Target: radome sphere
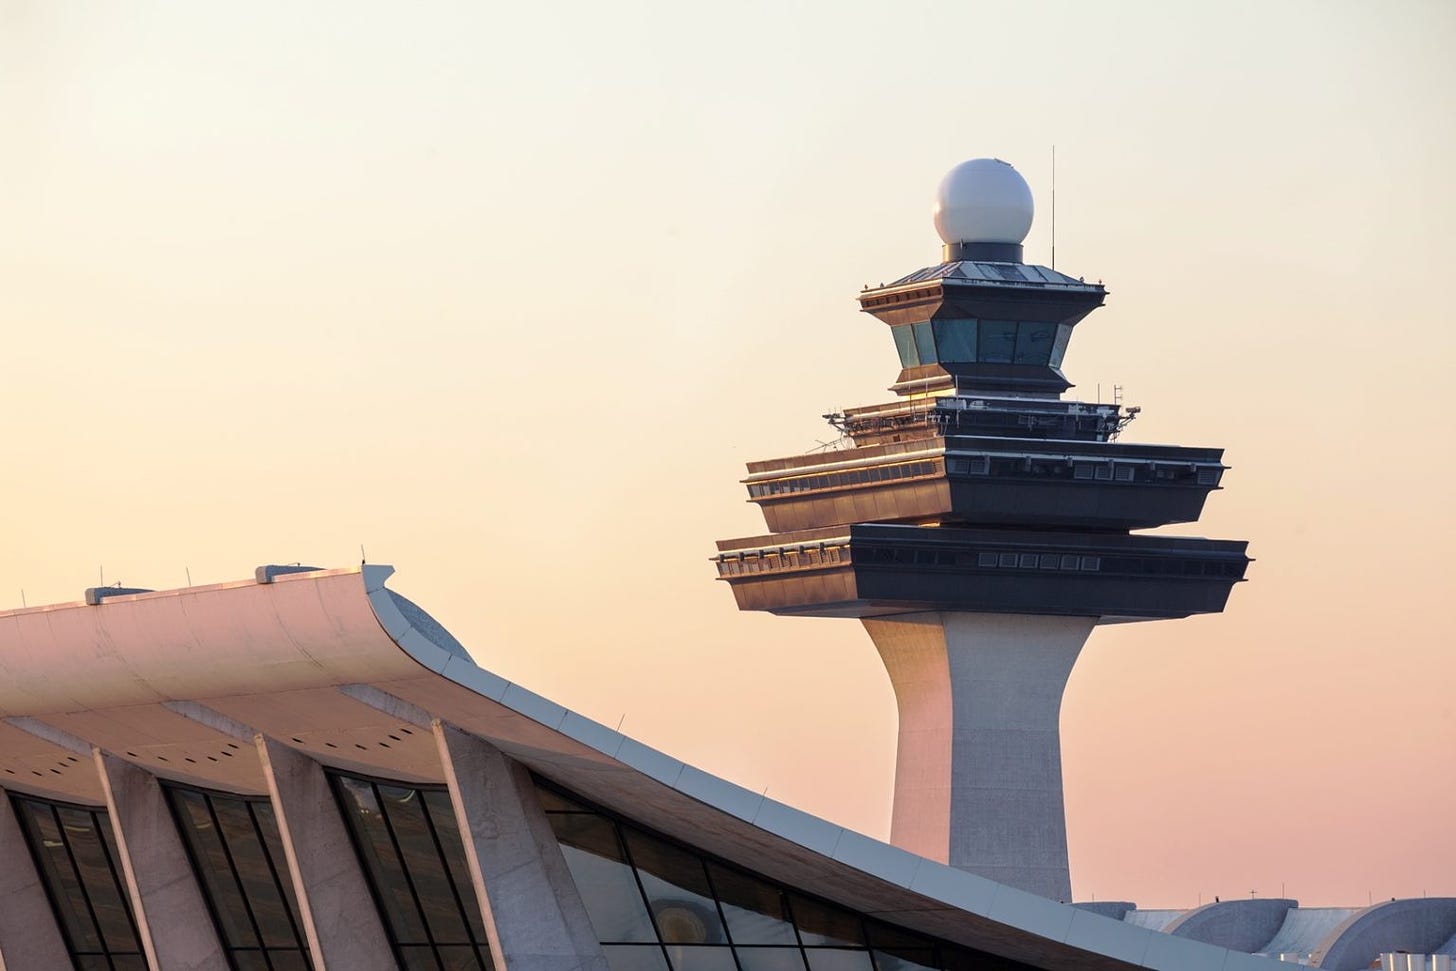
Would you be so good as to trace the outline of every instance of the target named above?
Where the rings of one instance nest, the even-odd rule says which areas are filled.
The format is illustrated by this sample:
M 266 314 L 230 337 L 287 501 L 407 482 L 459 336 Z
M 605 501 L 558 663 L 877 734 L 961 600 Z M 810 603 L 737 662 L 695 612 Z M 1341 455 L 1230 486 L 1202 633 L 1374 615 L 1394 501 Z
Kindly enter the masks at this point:
M 1025 179 L 1009 164 L 998 159 L 980 158 L 961 163 L 950 170 L 938 185 L 933 212 L 934 225 L 944 243 L 1022 243 L 1030 229 L 1034 214 L 1032 193 Z

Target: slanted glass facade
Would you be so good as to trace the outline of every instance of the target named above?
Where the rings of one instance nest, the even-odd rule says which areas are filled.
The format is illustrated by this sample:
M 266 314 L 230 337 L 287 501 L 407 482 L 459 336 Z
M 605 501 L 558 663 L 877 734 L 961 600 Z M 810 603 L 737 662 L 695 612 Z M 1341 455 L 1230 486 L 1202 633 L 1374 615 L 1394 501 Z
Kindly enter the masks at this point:
M 480 908 L 469 876 L 463 844 L 448 793 L 444 787 L 419 787 L 335 773 L 331 779 L 399 964 L 409 971 L 491 971 L 492 966 Z
M 904 930 L 789 888 L 649 832 L 544 785 L 537 790 L 612 971 L 1017 971 L 1028 966 Z
M 79 971 L 146 971 L 146 962 L 122 877 L 120 862 L 106 811 L 14 795 L 13 804 L 73 963 Z
M 251 798 L 169 785 L 165 787 L 180 832 L 208 904 L 231 967 L 237 971 L 306 971 L 312 966 L 272 804 L 265 798 Z
M 1072 331 L 1072 325 L 1041 322 L 968 318 L 949 318 L 911 324 L 894 325 L 891 329 L 902 366 L 906 368 L 939 363 L 992 363 L 1060 366 Z

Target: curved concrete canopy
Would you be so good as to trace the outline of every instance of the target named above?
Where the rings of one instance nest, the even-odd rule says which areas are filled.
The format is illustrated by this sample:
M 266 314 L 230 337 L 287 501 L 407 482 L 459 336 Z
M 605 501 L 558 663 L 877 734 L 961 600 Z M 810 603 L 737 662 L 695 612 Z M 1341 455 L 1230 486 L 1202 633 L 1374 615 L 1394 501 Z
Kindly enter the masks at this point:
M 430 731 L 417 730 L 437 719 L 483 739 L 540 774 L 628 817 L 723 858 L 747 861 L 770 878 L 805 887 L 844 905 L 944 939 L 1046 968 L 1240 971 L 1277 966 L 1277 962 L 1157 932 L 1032 895 L 929 860 L 822 820 L 694 768 L 479 668 L 429 616 L 384 588 L 392 567 L 366 567 L 278 576 L 264 585 L 252 581 L 112 597 L 95 607 L 77 603 L 0 614 L 0 785 L 94 803 L 94 770 L 67 760 L 92 746 L 117 754 L 159 776 L 242 792 L 261 791 L 256 756 L 240 743 L 258 732 L 295 747 L 321 763 L 407 780 L 443 782 Z
M 1212 903 L 1190 910 L 1163 927 L 1165 933 L 1249 953 L 1259 952 L 1277 934 L 1290 910 L 1298 906 L 1298 902 L 1290 899 L 1271 898 L 1267 899 L 1239 899 Z
M 1277 957 L 1283 954 L 1310 955 L 1337 925 L 1356 912 L 1358 908 L 1325 907 L 1321 908 L 1292 908 L 1286 912 L 1283 922 L 1276 934 L 1260 948 L 1258 952 Z
M 1122 920 L 1128 924 L 1162 932 L 1168 924 L 1176 920 L 1182 915 L 1183 911 L 1166 909 L 1149 909 L 1145 910 L 1131 910 L 1125 913 Z
M 1360 910 L 1337 925 L 1314 950 L 1311 965 L 1332 971 L 1356 971 L 1370 966 L 1381 954 L 1399 950 L 1417 954 L 1431 954 L 1456 932 L 1456 898 L 1417 898 L 1388 901 Z
M 1127 913 L 1136 909 L 1136 902 L 1126 901 L 1088 901 L 1086 902 L 1074 902 L 1073 906 L 1080 910 L 1083 910 L 1116 920 L 1122 921 Z

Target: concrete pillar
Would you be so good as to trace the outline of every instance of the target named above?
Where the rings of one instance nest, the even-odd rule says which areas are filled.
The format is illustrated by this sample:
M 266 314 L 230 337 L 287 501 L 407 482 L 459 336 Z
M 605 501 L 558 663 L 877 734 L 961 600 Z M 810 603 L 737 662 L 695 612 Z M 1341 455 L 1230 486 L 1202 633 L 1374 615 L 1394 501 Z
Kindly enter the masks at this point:
M 226 967 L 227 961 L 201 890 L 157 778 L 129 762 L 95 748 L 93 755 L 98 771 L 128 893 L 149 967 L 154 971 L 198 971 Z
M 59 928 L 7 792 L 0 790 L 0 971 L 68 971 L 72 966 Z
M 255 740 L 269 789 L 313 962 L 317 971 L 394 971 L 396 966 L 391 947 L 372 900 L 368 885 L 323 768 L 311 759 L 285 745 L 260 734 Z
M 929 612 L 863 621 L 891 677 L 900 716 L 891 842 L 913 852 L 1052 899 L 1071 900 L 1060 758 L 1059 713 L 1065 683 L 1096 618 L 949 612 Z
M 608 971 L 605 957 L 526 769 L 484 741 L 434 721 L 433 727 L 475 890 L 497 971 Z

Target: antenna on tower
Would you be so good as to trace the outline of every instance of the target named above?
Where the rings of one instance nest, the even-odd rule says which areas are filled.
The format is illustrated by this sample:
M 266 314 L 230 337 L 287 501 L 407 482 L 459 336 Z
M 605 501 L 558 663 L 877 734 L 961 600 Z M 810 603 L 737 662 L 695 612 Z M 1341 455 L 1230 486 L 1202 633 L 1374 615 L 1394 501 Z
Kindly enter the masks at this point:
M 1056 206 L 1056 181 L 1055 144 L 1051 148 L 1051 267 L 1054 271 L 1056 265 L 1055 252 Z

